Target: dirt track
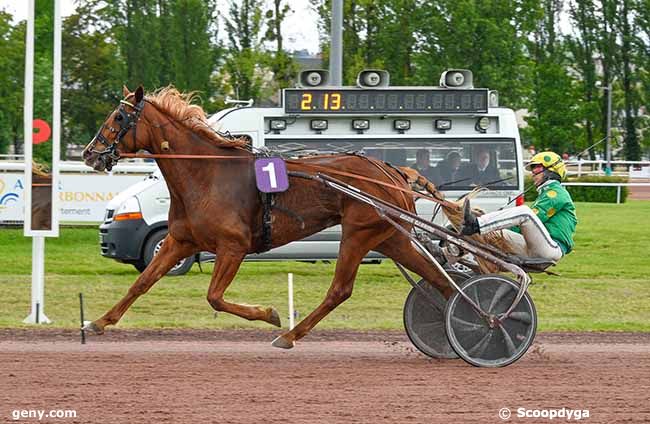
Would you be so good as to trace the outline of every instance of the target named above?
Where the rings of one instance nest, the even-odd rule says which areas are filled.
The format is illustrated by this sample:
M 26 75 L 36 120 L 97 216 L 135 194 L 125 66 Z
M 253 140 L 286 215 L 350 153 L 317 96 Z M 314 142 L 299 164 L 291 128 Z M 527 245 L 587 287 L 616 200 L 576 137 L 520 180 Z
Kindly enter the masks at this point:
M 280 351 L 269 346 L 276 333 L 211 331 L 151 332 L 113 331 L 80 346 L 76 332 L 62 331 L 0 330 L 0 422 L 12 422 L 12 409 L 75 409 L 78 417 L 39 422 L 70 423 L 228 423 L 277 422 L 372 423 L 383 422 L 420 423 L 453 422 L 499 423 L 498 412 L 504 406 L 514 411 L 510 422 L 565 422 L 565 419 L 515 418 L 517 408 L 542 409 L 588 409 L 590 417 L 584 422 L 650 422 L 650 334 L 541 334 L 527 355 L 514 365 L 501 369 L 476 369 L 459 360 L 434 361 L 416 352 L 402 333 L 371 333 L 315 332 L 291 351 Z
M 644 187 L 634 186 L 630 188 L 629 199 L 636 200 L 650 200 L 650 187 Z M 634 182 L 650 182 L 650 181 L 646 180 L 641 181 L 631 181 Z

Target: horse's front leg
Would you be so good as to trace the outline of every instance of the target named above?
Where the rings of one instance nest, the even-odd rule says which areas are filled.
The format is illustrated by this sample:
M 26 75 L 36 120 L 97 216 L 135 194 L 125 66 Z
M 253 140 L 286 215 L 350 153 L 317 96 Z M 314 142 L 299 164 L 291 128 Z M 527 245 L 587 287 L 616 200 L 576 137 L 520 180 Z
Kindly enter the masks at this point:
M 96 334 L 103 334 L 106 325 L 113 325 L 117 323 L 128 309 L 135 301 L 138 297 L 145 293 L 173 267 L 178 261 L 195 253 L 196 249 L 192 243 L 183 243 L 176 240 L 168 234 L 164 241 L 160 251 L 153 259 L 144 271 L 130 288 L 127 294 L 114 306 L 100 318 L 85 326 L 84 328 Z
M 228 302 L 224 300 L 224 293 L 234 278 L 245 256 L 245 253 L 236 253 L 232 250 L 228 249 L 221 249 L 221 252 L 217 251 L 217 262 L 216 262 L 207 296 L 207 300 L 216 311 L 221 311 L 230 313 L 239 316 L 248 320 L 260 320 L 265 321 L 279 327 L 281 326 L 281 321 L 278 313 L 273 307 L 265 308 Z
M 351 296 L 356 275 L 361 262 L 369 250 L 391 235 L 395 230 L 383 228 L 374 228 L 358 230 L 350 230 L 344 227 L 343 232 L 343 239 L 341 243 L 333 281 L 322 303 L 293 329 L 278 337 L 271 343 L 275 347 L 289 349 L 294 347 L 294 342 L 302 338 L 319 322 L 339 305 Z

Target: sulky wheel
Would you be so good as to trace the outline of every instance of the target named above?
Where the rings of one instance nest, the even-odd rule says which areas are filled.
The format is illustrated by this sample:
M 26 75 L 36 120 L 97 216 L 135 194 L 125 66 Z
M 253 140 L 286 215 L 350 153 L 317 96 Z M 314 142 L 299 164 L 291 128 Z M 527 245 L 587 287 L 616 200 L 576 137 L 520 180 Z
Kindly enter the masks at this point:
M 405 330 L 412 343 L 422 352 L 431 357 L 445 359 L 458 358 L 449 343 L 445 333 L 444 314 L 446 300 L 436 288 L 424 280 L 419 280 L 417 288 L 412 288 L 406 299 L 403 312 Z M 470 277 L 466 274 L 456 271 L 447 271 L 451 278 L 460 284 Z
M 449 341 L 455 352 L 465 361 L 475 366 L 484 367 L 500 367 L 509 365 L 522 357 L 532 343 L 536 333 L 537 319 L 535 307 L 527 292 L 509 316 L 501 321 L 495 320 L 491 327 L 487 319 L 479 315 L 473 308 L 459 293 L 455 293 L 448 301 L 445 313 L 445 326 Z M 516 281 L 500 275 L 491 274 L 471 277 L 461 289 L 483 310 L 494 317 L 507 311 L 518 293 L 519 285 Z

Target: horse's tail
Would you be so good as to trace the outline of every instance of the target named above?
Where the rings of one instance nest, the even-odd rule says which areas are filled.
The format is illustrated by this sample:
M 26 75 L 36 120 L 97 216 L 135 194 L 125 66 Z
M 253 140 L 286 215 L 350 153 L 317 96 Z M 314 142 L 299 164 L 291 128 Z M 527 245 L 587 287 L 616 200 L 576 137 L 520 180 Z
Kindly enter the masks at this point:
M 463 220 L 463 204 L 466 199 L 472 199 L 478 196 L 485 188 L 477 187 L 458 200 L 447 200 L 442 192 L 438 190 L 434 183 L 430 181 L 416 170 L 406 167 L 400 167 L 400 170 L 407 176 L 407 180 L 411 185 L 414 190 L 424 190 L 430 194 L 433 198 L 437 199 L 445 215 L 453 227 L 457 230 L 459 230 Z M 476 235 L 472 236 L 475 240 L 495 247 L 506 252 L 513 253 L 513 248 L 507 241 L 503 235 L 502 231 L 496 231 L 482 235 Z M 492 273 L 500 271 L 496 265 L 481 258 L 476 258 L 483 273 Z M 477 215 L 482 215 L 486 212 L 478 208 L 473 208 L 473 212 Z

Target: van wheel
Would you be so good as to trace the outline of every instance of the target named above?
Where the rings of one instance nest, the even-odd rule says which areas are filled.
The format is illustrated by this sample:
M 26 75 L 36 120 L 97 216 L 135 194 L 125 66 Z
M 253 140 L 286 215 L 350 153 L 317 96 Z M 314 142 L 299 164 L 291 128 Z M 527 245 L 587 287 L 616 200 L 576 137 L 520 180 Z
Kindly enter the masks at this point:
M 131 264 L 141 273 L 145 270 L 147 265 L 145 264 L 143 260 L 138 260 L 138 261 Z
M 145 267 L 150 263 L 153 258 L 160 250 L 167 234 L 167 230 L 160 230 L 152 235 L 147 242 L 144 249 L 143 256 Z M 194 255 L 181 260 L 166 274 L 169 276 L 177 276 L 186 274 L 191 268 L 194 262 Z

